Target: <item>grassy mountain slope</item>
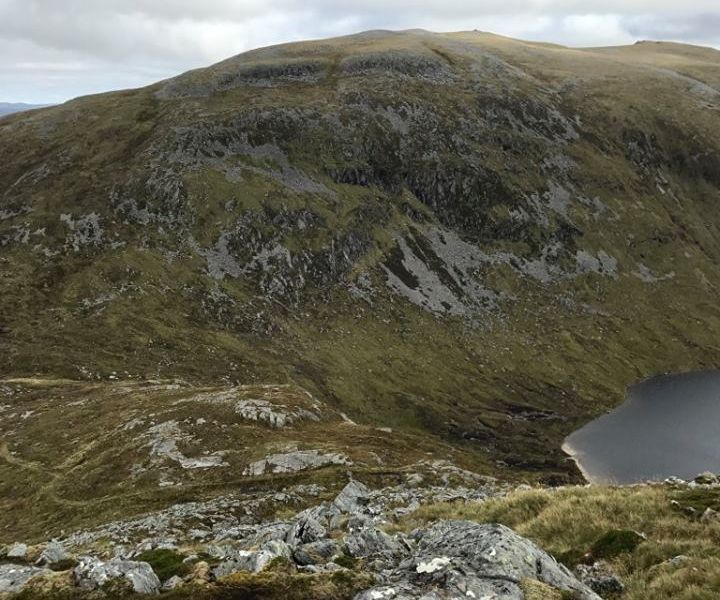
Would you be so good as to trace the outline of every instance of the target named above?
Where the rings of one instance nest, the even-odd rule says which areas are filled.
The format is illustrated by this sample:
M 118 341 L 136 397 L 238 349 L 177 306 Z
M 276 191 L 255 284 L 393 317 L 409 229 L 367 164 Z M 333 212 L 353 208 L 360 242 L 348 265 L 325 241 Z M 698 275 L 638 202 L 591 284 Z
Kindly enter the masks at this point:
M 160 510 L 179 502 L 200 502 L 228 494 L 249 495 L 280 490 L 299 484 L 319 483 L 338 493 L 350 471 L 377 485 L 401 482 L 407 473 L 429 471 L 428 482 L 440 477 L 434 462 L 440 460 L 477 471 L 484 469 L 482 459 L 427 437 L 355 423 L 298 387 L 284 385 L 192 386 L 167 381 L 106 383 L 53 380 L 17 379 L 0 383 L 0 540 L 30 539 L 36 541 L 153 510 Z M 286 507 L 282 502 L 268 503 L 264 517 Z
M 0 121 L 0 369 L 5 377 L 63 378 L 93 382 L 177 378 L 195 386 L 290 384 L 361 424 L 453 446 L 481 469 L 554 481 L 579 478 L 560 450 L 563 435 L 620 401 L 626 384 L 655 372 L 718 366 L 720 216 L 717 207 L 720 178 L 720 64 L 717 50 L 650 42 L 622 48 L 578 50 L 478 33 L 381 32 L 265 48 L 141 89 L 93 96 Z

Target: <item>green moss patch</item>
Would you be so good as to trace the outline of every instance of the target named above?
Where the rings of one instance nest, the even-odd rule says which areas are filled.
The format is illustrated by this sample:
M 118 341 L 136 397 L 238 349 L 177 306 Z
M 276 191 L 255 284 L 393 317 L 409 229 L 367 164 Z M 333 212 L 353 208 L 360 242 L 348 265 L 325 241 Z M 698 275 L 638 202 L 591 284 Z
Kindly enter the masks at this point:
M 615 558 L 626 553 L 632 553 L 641 543 L 645 541 L 645 537 L 637 532 L 632 530 L 614 529 L 604 534 L 594 542 L 590 549 L 589 554 L 592 560 Z
M 191 565 L 183 562 L 186 556 L 173 550 L 167 549 L 155 549 L 144 552 L 137 557 L 136 560 L 146 562 L 151 566 L 153 570 L 160 580 L 164 582 L 174 576 L 183 576 L 188 574 L 191 570 Z

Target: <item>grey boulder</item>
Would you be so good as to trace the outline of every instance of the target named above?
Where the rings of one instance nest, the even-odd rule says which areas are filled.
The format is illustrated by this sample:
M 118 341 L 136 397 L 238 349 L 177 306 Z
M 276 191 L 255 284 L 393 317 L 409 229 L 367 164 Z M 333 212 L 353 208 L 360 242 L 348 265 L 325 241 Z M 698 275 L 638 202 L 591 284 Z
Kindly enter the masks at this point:
M 610 569 L 605 563 L 597 562 L 592 565 L 579 564 L 575 570 L 580 580 L 594 591 L 604 597 L 607 595 L 619 595 L 624 591 L 625 587 L 621 580 Z
M 282 557 L 291 560 L 293 552 L 292 551 L 288 544 L 281 540 L 270 540 L 262 545 L 262 549 L 266 550 L 270 552 L 276 557 Z
M 329 531 L 337 526 L 340 516 L 340 511 L 332 504 L 324 504 L 305 510 L 298 514 L 296 519 L 290 528 L 284 540 L 291 546 L 295 547 L 302 544 L 311 543 L 323 538 L 327 537 Z
M 182 586 L 184 584 L 184 580 L 176 574 L 163 583 L 162 588 L 163 591 L 170 591 Z
M 352 480 L 347 484 L 334 500 L 334 504 L 342 513 L 354 513 L 359 511 L 368 503 L 371 490 L 362 483 Z
M 327 530 L 323 525 L 315 519 L 308 516 L 297 521 L 290 530 L 285 540 L 289 545 L 294 546 L 301 544 L 314 542 L 327 536 Z
M 30 566 L 25 566 L 10 564 L 2 564 L 0 567 L 0 593 L 11 593 L 21 591 L 26 584 L 34 577 L 50 571 Z
M 287 473 L 320 468 L 328 466 L 349 464 L 348 458 L 342 453 L 323 453 L 318 450 L 297 450 L 292 452 L 270 455 L 261 460 L 251 463 L 244 471 L 244 475 L 258 476 L 268 472 L 275 473 Z
M 155 594 L 160 591 L 161 583 L 149 564 L 145 562 L 126 560 L 115 558 L 106 562 L 94 557 L 85 556 L 79 558 L 74 573 L 78 586 L 84 589 L 92 590 L 97 589 L 113 579 L 124 579 L 129 582 L 136 593 L 143 594 Z
M 52 564 L 70 558 L 70 556 L 59 542 L 55 541 L 51 541 L 46 545 L 39 558 L 36 564 Z
M 372 527 L 350 535 L 345 538 L 345 547 L 347 554 L 355 558 L 380 557 L 398 557 L 407 553 L 408 547 L 396 538 L 376 528 Z
M 224 560 L 216 566 L 211 569 L 211 573 L 216 579 L 238 572 L 251 572 L 255 573 L 264 569 L 277 555 L 268 550 L 250 551 L 240 550 L 235 552 L 233 556 Z
M 720 521 L 720 512 L 717 511 L 709 507 L 707 507 L 700 517 L 701 522 L 705 522 Z
M 525 596 L 520 583 L 527 579 L 537 580 L 558 589 L 573 593 L 578 600 L 601 600 L 598 595 L 572 575 L 570 571 L 531 542 L 504 526 L 496 524 L 480 524 L 464 521 L 442 521 L 416 533 L 417 545 L 410 555 L 388 574 L 383 585 L 374 587 L 356 596 L 356 600 L 402 600 L 420 598 L 480 598 L 487 597 L 499 600 L 524 600 Z
M 339 549 L 338 545 L 334 540 L 321 540 L 300 546 L 293 554 L 293 558 L 298 565 L 305 566 L 325 563 L 338 553 Z
M 219 557 L 225 559 L 210 570 L 215 579 L 237 572 L 258 572 L 264 569 L 274 558 L 284 558 L 290 560 L 292 556 L 292 550 L 285 542 L 278 540 L 271 540 L 263 544 L 259 550 L 244 550 L 228 546 L 222 547 L 223 553 Z
M 15 543 L 6 548 L 4 553 L 7 558 L 18 559 L 24 559 L 26 555 L 28 550 L 28 546 L 23 543 Z

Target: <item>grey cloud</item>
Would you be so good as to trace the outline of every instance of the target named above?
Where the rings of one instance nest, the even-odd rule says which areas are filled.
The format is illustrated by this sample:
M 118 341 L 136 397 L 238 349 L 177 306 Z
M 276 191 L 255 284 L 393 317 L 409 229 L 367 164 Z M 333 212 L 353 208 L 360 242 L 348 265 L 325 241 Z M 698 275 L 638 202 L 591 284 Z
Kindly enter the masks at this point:
M 661 38 L 720 46 L 720 7 L 717 0 L 687 0 L 681 5 L 675 0 L 487 0 L 472 2 L 465 0 L 281 0 L 68 0 L 0 0 L 0 101 L 56 101 L 82 93 L 143 84 L 230 56 L 251 48 L 286 41 L 339 35 L 372 28 L 398 29 L 419 27 L 435 30 L 482 29 L 521 38 L 553 41 L 570 45 L 595 45 L 627 43 L 640 38 Z
M 673 19 L 664 19 L 653 16 L 646 16 L 627 20 L 627 29 L 630 34 L 639 39 L 669 39 L 698 44 L 706 44 L 714 46 L 720 46 L 720 12 L 681 16 L 677 16 Z

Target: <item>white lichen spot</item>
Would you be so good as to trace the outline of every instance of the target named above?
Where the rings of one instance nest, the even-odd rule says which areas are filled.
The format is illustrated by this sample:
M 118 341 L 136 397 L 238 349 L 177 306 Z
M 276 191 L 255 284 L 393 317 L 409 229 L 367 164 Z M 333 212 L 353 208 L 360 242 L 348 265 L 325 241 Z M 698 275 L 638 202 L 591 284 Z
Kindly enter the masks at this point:
M 373 600 L 386 600 L 395 597 L 396 593 L 394 588 L 387 588 L 380 590 L 372 590 L 370 593 L 370 598 Z
M 427 562 L 422 562 L 417 565 L 416 570 L 417 573 L 433 573 L 442 569 L 446 567 L 452 560 L 448 557 L 437 557 Z

